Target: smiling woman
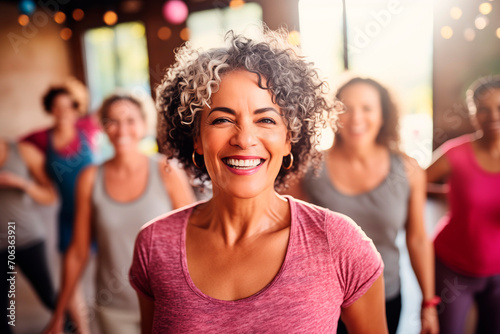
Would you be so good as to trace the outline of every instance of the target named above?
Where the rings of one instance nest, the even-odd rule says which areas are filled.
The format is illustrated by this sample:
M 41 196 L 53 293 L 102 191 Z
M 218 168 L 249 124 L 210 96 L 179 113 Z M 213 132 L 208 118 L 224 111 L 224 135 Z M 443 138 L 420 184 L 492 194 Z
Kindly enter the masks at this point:
M 276 177 L 276 172 L 279 171 L 284 157 L 290 155 L 291 145 L 286 126 L 278 105 L 273 103 L 270 92 L 259 88 L 257 75 L 247 71 L 239 70 L 225 74 L 217 93 L 213 95 L 211 100 L 212 108 L 205 106 L 206 112 L 202 112 L 200 120 L 200 135 L 195 139 L 194 147 L 197 154 L 204 156 L 206 170 L 211 177 L 214 190 L 223 189 L 230 192 L 234 196 L 245 198 L 254 197 L 266 188 L 272 188 Z
M 77 181 L 76 197 L 75 233 L 64 260 L 63 278 L 56 308 L 46 333 L 60 333 L 65 311 L 70 297 L 83 272 L 89 255 L 91 238 L 95 238 L 99 250 L 97 266 L 95 309 L 101 333 L 137 333 L 139 329 L 139 306 L 133 289 L 117 277 L 128 270 L 132 258 L 134 241 L 139 230 L 144 223 L 172 209 L 178 208 L 194 201 L 194 195 L 184 173 L 173 164 L 167 165 L 161 156 L 146 156 L 139 151 L 139 142 L 146 132 L 146 110 L 144 101 L 131 94 L 112 94 L 103 103 L 99 111 L 99 117 L 105 132 L 114 148 L 114 156 L 99 166 L 91 166 L 83 170 Z
M 251 40 L 241 35 L 228 34 L 229 46 L 200 53 L 186 46 L 177 53 L 177 61 L 169 70 L 157 93 L 161 119 L 159 135 L 161 148 L 168 157 L 178 159 L 190 173 L 203 180 L 211 179 L 213 191 L 212 199 L 162 217 L 145 226 L 137 238 L 129 279 L 138 294 L 141 311 L 143 333 L 157 333 L 312 332 L 330 333 L 335 331 L 342 306 L 350 310 L 343 315 L 352 333 L 384 333 L 386 329 L 384 316 L 382 262 L 372 243 L 357 226 L 347 217 L 277 194 L 275 189 L 284 186 L 289 178 L 303 173 L 309 162 L 318 163 L 320 155 L 316 150 L 320 129 L 329 120 L 334 120 L 337 103 L 329 103 L 325 96 L 325 89 L 314 68 L 298 55 L 298 51 L 285 43 L 284 34 L 267 31 L 262 41 Z

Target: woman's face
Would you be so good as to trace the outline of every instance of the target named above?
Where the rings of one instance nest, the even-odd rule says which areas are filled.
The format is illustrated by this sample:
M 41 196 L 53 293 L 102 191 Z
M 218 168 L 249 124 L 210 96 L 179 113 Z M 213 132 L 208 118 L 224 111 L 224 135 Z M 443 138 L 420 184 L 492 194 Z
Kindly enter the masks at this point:
M 74 101 L 70 95 L 66 94 L 58 94 L 54 99 L 52 103 L 51 112 L 55 119 L 57 124 L 65 123 L 69 123 L 73 124 L 77 122 L 78 116 L 78 112 L 74 105 Z
M 259 88 L 257 75 L 243 70 L 237 70 L 223 75 L 219 90 L 213 95 L 211 108 L 205 107 L 202 111 L 199 136 L 195 141 L 195 149 L 197 153 L 204 156 L 205 165 L 212 181 L 214 192 L 221 191 L 239 198 L 250 198 L 255 197 L 266 190 L 274 190 L 274 182 L 280 170 L 283 158 L 290 153 L 291 149 L 287 128 L 282 118 L 279 106 L 272 102 L 270 91 Z
M 476 100 L 476 109 L 475 122 L 484 135 L 489 138 L 493 138 L 497 139 L 500 138 L 500 88 L 493 88 L 485 94 L 480 99 Z
M 361 83 L 355 83 L 344 88 L 340 96 L 340 100 L 346 105 L 346 112 L 339 114 L 339 134 L 344 144 L 350 146 L 357 147 L 361 147 L 374 144 L 381 128 L 383 123 L 383 119 L 382 112 L 380 95 L 376 89 L 369 84 Z
M 112 103 L 108 110 L 107 117 L 103 122 L 105 131 L 116 152 L 119 153 L 137 149 L 138 144 L 145 134 L 146 125 L 139 108 L 137 105 L 127 100 L 119 100 L 113 103 Z

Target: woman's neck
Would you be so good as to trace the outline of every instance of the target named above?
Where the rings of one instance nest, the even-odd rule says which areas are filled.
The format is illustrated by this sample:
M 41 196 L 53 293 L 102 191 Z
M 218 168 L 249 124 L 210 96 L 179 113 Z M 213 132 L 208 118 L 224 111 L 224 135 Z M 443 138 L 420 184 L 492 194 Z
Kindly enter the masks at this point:
M 340 156 L 344 159 L 350 161 L 365 161 L 375 156 L 378 156 L 379 153 L 387 150 L 385 147 L 376 143 L 373 143 L 369 145 L 359 146 L 349 146 L 341 142 L 339 142 L 333 146 L 330 150 L 330 156 L 333 155 Z
M 146 158 L 147 157 L 138 150 L 132 150 L 124 152 L 117 152 L 114 157 L 109 160 L 108 164 L 117 171 L 121 171 L 127 173 L 132 173 L 143 165 Z
M 494 137 L 490 137 L 483 135 L 481 135 L 477 141 L 480 147 L 484 150 L 495 159 L 500 159 L 500 136 Z
M 54 125 L 54 133 L 58 136 L 64 137 L 71 136 L 76 132 L 76 123 L 63 122 L 59 122 Z
M 226 245 L 233 246 L 245 239 L 254 237 L 266 232 L 277 230 L 287 226 L 290 221 L 290 214 L 289 205 L 286 199 L 276 193 L 273 189 L 264 192 L 254 198 L 248 199 L 236 198 L 215 189 L 213 197 L 198 213 L 199 221 L 196 225 L 200 225 L 211 230 L 216 233 L 220 233 Z

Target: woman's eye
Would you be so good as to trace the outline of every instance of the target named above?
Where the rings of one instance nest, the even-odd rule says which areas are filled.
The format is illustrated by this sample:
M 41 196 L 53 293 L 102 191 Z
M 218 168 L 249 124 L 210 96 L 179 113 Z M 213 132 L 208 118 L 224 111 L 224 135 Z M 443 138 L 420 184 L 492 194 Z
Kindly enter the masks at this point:
M 230 120 L 226 118 L 218 118 L 211 122 L 212 125 L 222 124 L 225 123 L 230 122 Z
M 115 126 L 117 125 L 117 121 L 113 120 L 108 120 L 104 121 L 104 124 L 103 124 L 105 128 L 109 128 L 110 127 Z
M 271 118 L 264 118 L 258 121 L 261 123 L 272 124 L 276 124 L 276 122 Z

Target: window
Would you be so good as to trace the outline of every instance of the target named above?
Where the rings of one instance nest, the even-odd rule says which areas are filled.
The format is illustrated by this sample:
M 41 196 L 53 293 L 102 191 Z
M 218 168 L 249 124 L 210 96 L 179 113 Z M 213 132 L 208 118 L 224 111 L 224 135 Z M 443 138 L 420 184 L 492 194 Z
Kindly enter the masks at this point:
M 189 15 L 186 23 L 190 33 L 190 41 L 195 48 L 208 49 L 224 45 L 223 39 L 226 32 L 232 29 L 237 33 L 244 33 L 249 36 L 258 35 L 262 30 L 262 9 L 260 5 L 256 3 L 247 3 L 235 8 L 227 7 L 220 9 L 214 9 L 196 12 Z
M 346 0 L 349 72 L 364 77 L 368 76 L 380 81 L 390 89 L 399 104 L 402 115 L 400 119 L 402 144 L 405 152 L 416 159 L 424 168 L 430 163 L 432 150 L 432 0 L 417 1 L 407 0 L 396 1 L 390 0 Z M 335 87 L 344 82 L 346 77 L 343 67 L 342 2 L 326 0 L 300 0 L 299 7 L 302 49 L 315 62 L 331 85 Z
M 147 154 L 153 154 L 158 151 L 155 140 L 152 136 L 155 131 L 156 117 L 154 107 L 147 104 L 150 98 L 149 66 L 144 24 L 138 22 L 127 22 L 111 27 L 102 27 L 88 30 L 84 35 L 84 53 L 86 69 L 86 77 L 90 94 L 90 110 L 96 110 L 105 98 L 119 88 L 131 91 L 139 98 L 144 97 L 144 101 L 147 115 L 148 127 L 148 136 L 140 142 L 140 150 Z M 95 161 L 101 162 L 114 155 L 112 146 L 104 134 L 98 138 L 99 153 Z
M 117 88 L 122 88 L 134 90 L 141 90 L 145 92 L 149 95 L 150 91 L 148 60 L 147 48 L 145 34 L 145 28 L 143 24 L 138 22 L 129 22 L 110 27 L 104 27 L 88 30 L 84 35 L 84 47 L 87 81 L 89 88 L 91 100 L 90 104 L 91 110 L 95 110 L 99 106 L 103 99 Z

